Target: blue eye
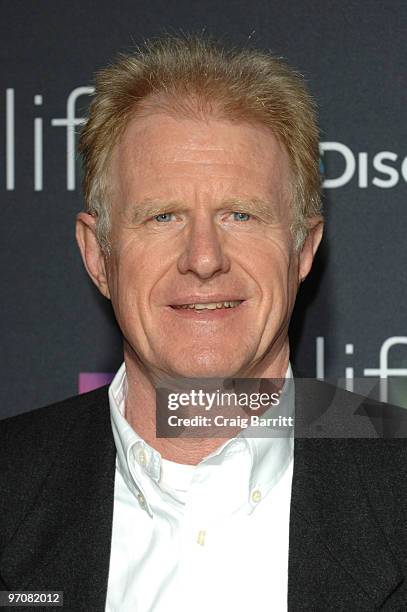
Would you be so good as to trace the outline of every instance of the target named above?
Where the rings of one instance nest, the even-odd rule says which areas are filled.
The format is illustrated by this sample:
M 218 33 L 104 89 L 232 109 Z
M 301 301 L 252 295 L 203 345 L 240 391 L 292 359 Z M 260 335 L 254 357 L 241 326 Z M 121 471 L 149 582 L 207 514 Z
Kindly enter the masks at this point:
M 164 214 L 160 214 L 154 217 L 155 220 L 161 223 L 169 222 L 171 220 L 172 214 L 173 213 L 162 213 Z
M 233 213 L 234 217 L 234 220 L 239 221 L 248 221 L 250 217 L 250 215 L 246 213 L 240 212 L 235 212 Z

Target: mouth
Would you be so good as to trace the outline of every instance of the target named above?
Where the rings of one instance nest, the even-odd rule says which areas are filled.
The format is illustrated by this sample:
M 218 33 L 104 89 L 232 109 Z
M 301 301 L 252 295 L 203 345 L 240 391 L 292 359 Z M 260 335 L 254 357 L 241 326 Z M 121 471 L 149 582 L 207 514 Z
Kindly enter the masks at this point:
M 233 299 L 221 300 L 219 298 L 215 301 L 208 301 L 202 300 L 192 301 L 193 298 L 183 303 L 173 304 L 166 308 L 168 312 L 183 320 L 199 321 L 202 322 L 217 321 L 221 322 L 224 319 L 230 319 L 236 316 L 244 310 L 248 300 L 240 299 Z
M 176 305 L 172 305 L 171 308 L 178 310 L 193 310 L 197 311 L 210 310 L 214 310 L 229 309 L 238 307 L 244 300 L 233 300 L 229 301 L 213 302 L 191 303 Z

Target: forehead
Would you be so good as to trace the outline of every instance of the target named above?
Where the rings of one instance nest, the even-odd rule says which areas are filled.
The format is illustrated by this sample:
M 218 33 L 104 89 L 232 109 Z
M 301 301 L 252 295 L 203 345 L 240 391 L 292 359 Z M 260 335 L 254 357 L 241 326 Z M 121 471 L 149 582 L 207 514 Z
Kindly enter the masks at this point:
M 236 190 L 241 192 L 234 195 L 266 197 L 273 195 L 275 191 L 288 192 L 290 177 L 288 153 L 268 127 L 259 125 L 209 118 L 205 119 L 185 118 L 155 113 L 142 117 L 136 117 L 131 121 L 113 152 L 111 167 L 113 180 L 122 195 L 139 197 L 178 196 L 171 191 L 199 188 L 209 191 Z M 156 193 L 161 190 L 168 193 Z

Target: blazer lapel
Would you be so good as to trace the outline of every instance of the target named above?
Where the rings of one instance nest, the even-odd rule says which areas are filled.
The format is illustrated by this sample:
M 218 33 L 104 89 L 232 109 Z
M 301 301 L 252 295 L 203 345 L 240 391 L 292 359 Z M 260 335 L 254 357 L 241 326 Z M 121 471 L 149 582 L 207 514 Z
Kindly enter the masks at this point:
M 32 509 L 27 514 L 2 556 L 1 576 L 8 588 L 24 590 L 63 590 L 65 606 L 70 610 L 103 610 L 105 605 L 110 556 L 113 510 L 115 462 L 116 453 L 111 429 L 107 395 L 98 393 L 97 397 L 104 398 L 91 410 L 79 411 L 76 422 L 69 435 L 65 440 L 46 479 L 42 482 Z
M 296 612 L 300 610 L 370 610 L 380 608 L 403 581 L 403 575 L 383 531 L 376 520 L 365 485 L 360 476 L 360 468 L 357 459 L 366 444 L 375 445 L 382 444 L 381 440 L 319 439 L 311 438 L 295 439 L 294 462 L 290 523 L 289 574 L 288 581 L 288 609 Z M 318 396 L 310 397 L 296 392 L 296 413 L 308 410 L 304 398 L 315 414 L 324 410 L 318 407 Z M 322 395 L 329 393 L 326 389 L 322 389 Z

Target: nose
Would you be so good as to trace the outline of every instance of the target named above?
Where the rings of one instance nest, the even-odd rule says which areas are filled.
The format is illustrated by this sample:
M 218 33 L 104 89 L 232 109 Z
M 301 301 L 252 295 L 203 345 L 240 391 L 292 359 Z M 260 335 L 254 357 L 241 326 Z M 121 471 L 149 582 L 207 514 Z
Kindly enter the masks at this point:
M 230 268 L 230 263 L 229 259 L 225 253 L 222 243 L 222 236 L 219 235 L 219 230 L 212 219 L 208 217 L 204 218 L 200 216 L 192 221 L 189 227 L 184 248 L 178 260 L 178 268 L 180 273 L 185 274 L 191 272 L 202 279 L 208 279 L 219 273 L 226 273 Z

